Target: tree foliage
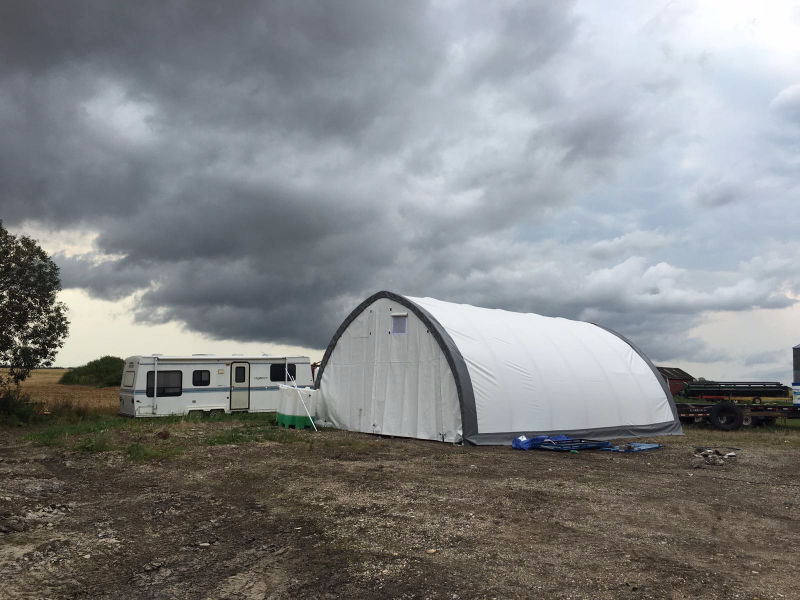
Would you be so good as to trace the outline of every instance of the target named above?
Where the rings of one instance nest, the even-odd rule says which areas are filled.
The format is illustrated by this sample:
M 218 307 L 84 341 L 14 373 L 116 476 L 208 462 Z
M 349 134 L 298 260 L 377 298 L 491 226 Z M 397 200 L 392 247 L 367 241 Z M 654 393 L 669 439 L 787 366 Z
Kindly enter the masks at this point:
M 69 322 L 66 317 L 66 306 L 57 300 L 57 292 L 61 289 L 58 267 L 34 240 L 26 236 L 14 236 L 4 229 L 0 220 L 0 364 L 10 366 L 8 374 L 0 373 L 0 388 L 6 388 L 25 379 L 33 368 L 51 365 L 57 351 L 62 345 L 67 334 Z
M 74 385 L 86 385 L 102 387 L 119 387 L 121 383 L 122 374 L 125 363 L 122 358 L 111 356 L 105 356 L 87 363 L 87 364 L 68 371 L 63 375 L 59 381 L 60 384 Z

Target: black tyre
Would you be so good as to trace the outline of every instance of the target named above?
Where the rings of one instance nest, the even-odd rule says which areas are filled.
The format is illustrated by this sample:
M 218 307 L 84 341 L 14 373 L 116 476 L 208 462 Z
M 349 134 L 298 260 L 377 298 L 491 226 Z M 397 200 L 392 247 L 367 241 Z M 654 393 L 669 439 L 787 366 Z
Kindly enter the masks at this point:
M 728 402 L 721 402 L 714 405 L 710 412 L 709 420 L 714 427 L 720 430 L 727 431 L 731 431 L 739 429 L 742 425 L 744 416 L 741 410 L 735 404 Z

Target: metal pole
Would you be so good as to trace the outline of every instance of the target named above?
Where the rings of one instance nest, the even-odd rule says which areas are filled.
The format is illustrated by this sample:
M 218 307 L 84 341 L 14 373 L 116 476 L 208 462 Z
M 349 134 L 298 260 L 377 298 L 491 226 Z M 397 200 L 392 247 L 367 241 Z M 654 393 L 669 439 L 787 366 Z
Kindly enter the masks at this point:
M 153 395 L 152 410 L 152 414 L 157 414 L 157 405 L 158 371 L 158 357 L 154 355 L 154 386 Z

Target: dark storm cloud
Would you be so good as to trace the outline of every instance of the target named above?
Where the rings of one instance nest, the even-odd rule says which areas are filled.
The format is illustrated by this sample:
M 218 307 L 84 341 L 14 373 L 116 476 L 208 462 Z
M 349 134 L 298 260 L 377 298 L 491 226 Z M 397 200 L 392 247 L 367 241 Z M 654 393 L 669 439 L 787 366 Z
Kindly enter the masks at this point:
M 157 206 L 145 207 L 129 220 L 113 222 L 101 234 L 98 243 L 108 252 L 126 254 L 128 262 L 173 262 L 205 259 L 230 260 L 250 256 L 256 261 L 271 259 L 279 262 L 288 258 L 294 263 L 300 258 L 318 253 L 320 258 L 357 246 L 360 240 L 373 244 L 380 239 L 380 230 L 387 226 L 382 221 L 388 212 L 385 208 L 347 194 L 345 190 L 332 190 L 323 188 L 301 189 L 280 183 L 263 183 L 256 187 L 233 181 L 212 181 L 189 182 L 178 195 Z M 375 255 L 367 255 L 362 259 L 368 264 Z M 301 255 L 290 256 L 305 246 Z
M 153 276 L 153 270 L 145 267 L 129 266 L 121 267 L 118 261 L 107 261 L 96 265 L 91 257 L 73 256 L 68 257 L 57 253 L 54 258 L 60 269 L 61 280 L 63 288 L 82 288 L 88 291 L 93 296 L 109 300 L 117 300 L 149 286 Z
M 480 27 L 483 31 L 472 41 L 478 48 L 469 70 L 471 81 L 480 83 L 487 82 L 493 85 L 504 85 L 517 78 L 529 78 L 536 70 L 564 48 L 565 44 L 573 38 L 578 24 L 577 19 L 569 13 L 574 2 L 566 2 L 559 4 L 542 2 L 516 5 L 507 4 L 507 10 L 498 13 L 489 7 L 474 6 L 475 12 L 471 15 L 472 25 Z
M 103 2 L 55 3 L 3 3 L 0 36 L 3 53 L 0 123 L 6 133 L 0 146 L 0 189 L 6 221 L 15 222 L 32 216 L 55 223 L 136 212 L 136 205 L 163 201 L 164 188 L 174 186 L 174 179 L 200 172 L 227 156 L 242 160 L 258 146 L 279 144 L 288 156 L 328 143 L 356 145 L 387 107 L 399 111 L 411 85 L 418 86 L 433 75 L 442 51 L 424 7 L 409 3 L 397 8 L 366 2 L 337 6 L 295 2 L 222 6 L 218 3 L 151 2 L 115 5 Z M 86 106 L 109 88 L 119 88 L 122 100 L 153 108 L 147 123 L 159 137 L 157 144 L 131 145 L 105 136 L 95 128 Z M 101 106 L 100 122 L 113 107 Z
M 212 2 L 147 2 L 130 5 L 93 2 L 73 3 L 4 3 L 0 20 L 0 49 L 7 58 L 0 67 L 0 124 L 8 134 L 0 140 L 0 193 L 3 217 L 10 223 L 30 219 L 52 224 L 80 223 L 101 230 L 96 244 L 101 252 L 123 257 L 96 264 L 92 257 L 59 257 L 65 286 L 83 287 L 97 297 L 112 298 L 142 290 L 140 320 L 175 319 L 211 335 L 323 345 L 332 323 L 319 327 L 326 299 L 374 287 L 374 270 L 394 257 L 383 240 L 404 238 L 392 221 L 398 202 L 391 180 L 374 184 L 372 156 L 398 151 L 409 131 L 410 105 L 442 65 L 443 40 L 426 4 L 355 2 L 339 5 L 293 2 L 225 6 Z
M 217 3 L 59 4 L 35 3 L 4 4 L 0 47 L 5 53 L 1 120 L 12 135 L 0 142 L 2 211 L 8 223 L 30 218 L 47 223 L 79 222 L 100 228 L 99 250 L 125 257 L 93 267 L 91 260 L 61 258 L 66 285 L 84 286 L 98 296 L 113 297 L 144 283 L 148 272 L 155 287 L 142 295 L 144 320 L 158 307 L 165 314 L 210 333 L 250 337 L 266 332 L 286 340 L 292 336 L 270 320 L 270 306 L 291 306 L 295 315 L 314 313 L 320 299 L 374 289 L 379 266 L 392 264 L 398 248 L 413 240 L 429 246 L 438 226 L 414 221 L 422 206 L 403 216 L 402 176 L 393 168 L 394 155 L 411 150 L 405 143 L 424 124 L 415 115 L 426 111 L 426 102 L 441 102 L 448 92 L 428 89 L 438 71 L 447 67 L 445 24 L 428 4 L 351 2 L 338 6 L 295 2 L 226 6 Z M 560 35 L 569 33 L 571 17 L 542 5 L 496 13 L 502 25 L 499 40 L 517 38 L 526 50 L 513 71 L 532 70 L 558 50 Z M 246 325 L 233 331 L 212 311 L 214 307 L 262 311 L 263 326 Z M 512 59 L 511 48 L 489 47 L 483 61 Z M 313 337 L 300 333 L 295 341 L 310 343 Z M 534 28 L 524 41 L 524 21 Z
M 89 77 L 66 70 L 57 76 L 38 79 L 30 74 L 14 73 L 3 77 L 0 83 L 0 126 L 4 133 L 0 138 L 0 194 L 3 212 L 9 223 L 32 217 L 47 223 L 60 224 L 92 217 L 129 214 L 135 210 L 136 203 L 155 191 L 155 165 L 152 157 L 146 157 L 134 149 L 125 148 L 80 125 L 84 116 L 80 104 L 87 88 L 94 85 Z
M 683 129 L 682 111 L 670 111 L 672 99 L 687 101 L 685 77 L 659 43 L 639 60 L 598 43 L 595 21 L 569 2 L 452 3 L 350 1 L 336 4 L 295 1 L 252 3 L 184 2 L 96 2 L 5 2 L 0 7 L 0 170 L 0 215 L 9 226 L 28 222 L 98 231 L 95 254 L 58 256 L 65 287 L 82 287 L 98 298 L 117 299 L 136 293 L 140 322 L 177 321 L 196 331 L 222 338 L 324 346 L 340 319 L 365 296 L 378 289 L 575 318 L 590 318 L 647 340 L 656 356 L 703 356 L 707 349 L 688 332 L 703 311 L 786 305 L 778 275 L 748 275 L 739 287 L 721 276 L 695 280 L 657 258 L 670 244 L 678 214 L 649 232 L 622 200 L 598 202 L 583 217 L 593 225 L 568 238 L 558 231 L 545 241 L 544 226 L 558 213 L 612 184 L 621 171 Z M 676 176 L 674 195 L 704 208 L 743 204 L 738 179 Z M 796 93 L 789 87 L 773 101 L 774 112 L 791 117 Z M 647 39 L 669 38 L 671 22 L 648 24 Z

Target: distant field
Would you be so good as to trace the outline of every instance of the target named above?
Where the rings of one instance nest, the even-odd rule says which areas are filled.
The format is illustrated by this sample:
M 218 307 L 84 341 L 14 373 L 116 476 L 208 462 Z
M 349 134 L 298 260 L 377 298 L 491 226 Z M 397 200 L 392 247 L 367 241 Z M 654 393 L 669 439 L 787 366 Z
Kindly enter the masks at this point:
M 59 406 L 70 405 L 76 408 L 85 408 L 92 413 L 115 414 L 119 408 L 119 388 L 115 387 L 103 388 L 96 388 L 88 386 L 66 385 L 59 385 L 58 381 L 68 369 L 37 369 L 21 384 L 24 391 L 29 394 L 34 402 L 41 403 L 47 410 Z

